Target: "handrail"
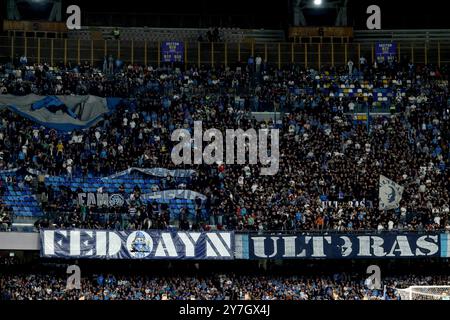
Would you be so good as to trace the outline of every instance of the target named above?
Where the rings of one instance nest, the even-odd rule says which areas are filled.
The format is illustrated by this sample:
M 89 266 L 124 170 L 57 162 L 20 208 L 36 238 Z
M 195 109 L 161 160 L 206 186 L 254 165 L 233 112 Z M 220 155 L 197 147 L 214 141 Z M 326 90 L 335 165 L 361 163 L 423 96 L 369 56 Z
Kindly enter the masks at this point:
M 378 40 L 390 39 L 394 41 L 429 41 L 450 41 L 450 29 L 432 29 L 428 30 L 414 29 L 409 30 L 354 30 L 354 40 L 357 42 L 371 41 Z
M 238 62 L 245 63 L 250 55 L 260 55 L 267 63 L 278 67 L 296 65 L 302 65 L 316 70 L 325 66 L 337 66 L 346 65 L 349 59 L 358 62 L 360 57 L 364 56 L 370 64 L 376 61 L 375 49 L 376 39 L 351 43 L 345 42 L 318 43 L 266 42 L 244 38 L 238 42 L 204 42 L 190 41 L 184 42 L 184 50 L 183 57 L 185 65 L 231 66 Z M 125 63 L 133 62 L 142 65 L 160 65 L 164 63 L 161 50 L 162 38 L 158 41 L 138 40 L 130 41 L 126 40 L 100 39 L 96 40 L 78 39 L 57 39 L 34 37 L 17 37 L 11 36 L 0 36 L 0 58 L 2 62 L 17 60 L 19 56 L 26 53 L 29 63 L 57 62 L 77 64 L 85 61 L 101 66 L 105 56 L 110 55 L 114 57 L 120 56 Z M 415 41 L 405 40 L 398 43 L 396 55 L 397 60 L 405 58 L 416 64 L 434 64 L 439 66 L 450 63 L 450 41 L 436 41 L 432 38 Z
M 328 235 L 373 235 L 394 234 L 398 235 L 407 234 L 450 234 L 450 231 L 446 229 L 426 230 L 402 230 L 398 229 L 388 230 L 376 230 L 372 229 L 360 230 L 350 230 L 346 231 L 330 230 L 282 230 L 268 231 L 270 230 L 258 231 L 247 230 L 249 231 L 240 230 L 224 229 L 224 231 L 231 231 L 238 235 L 247 235 L 254 236 L 252 235 L 263 236 L 278 236 L 295 235 L 299 236 L 310 235 L 319 235 L 323 236 Z M 51 228 L 49 229 L 62 230 L 79 230 L 83 228 Z M 85 229 L 88 230 L 99 230 L 112 231 L 116 229 Z M 166 231 L 171 229 L 150 229 L 148 230 Z M 8 231 L 0 230 L 0 233 L 13 232 L 18 232 L 16 231 Z M 26 233 L 35 233 L 40 231 L 35 228 L 35 230 Z

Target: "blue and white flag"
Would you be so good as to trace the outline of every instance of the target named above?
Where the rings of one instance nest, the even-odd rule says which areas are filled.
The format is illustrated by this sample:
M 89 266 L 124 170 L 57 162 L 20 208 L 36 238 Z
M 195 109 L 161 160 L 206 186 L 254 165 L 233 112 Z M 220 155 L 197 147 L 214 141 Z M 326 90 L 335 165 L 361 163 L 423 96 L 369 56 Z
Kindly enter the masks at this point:
M 396 209 L 399 207 L 402 196 L 404 189 L 405 188 L 382 175 L 380 175 L 379 188 L 379 210 L 385 210 Z
M 176 178 L 190 178 L 197 173 L 195 170 L 185 169 L 179 169 L 171 170 L 163 168 L 140 168 L 132 167 L 125 170 L 117 173 L 107 177 L 102 178 L 101 180 L 104 181 L 111 179 L 115 179 L 122 176 L 129 174 L 134 171 L 140 172 L 144 174 L 160 177 L 166 177 L 170 176 Z
M 176 189 L 174 190 L 166 190 L 155 192 L 144 194 L 142 194 L 140 198 L 143 200 L 147 200 L 150 201 L 154 199 L 185 199 L 196 200 L 194 199 L 199 198 L 205 202 L 208 198 L 204 195 L 200 193 L 190 190 L 180 189 Z

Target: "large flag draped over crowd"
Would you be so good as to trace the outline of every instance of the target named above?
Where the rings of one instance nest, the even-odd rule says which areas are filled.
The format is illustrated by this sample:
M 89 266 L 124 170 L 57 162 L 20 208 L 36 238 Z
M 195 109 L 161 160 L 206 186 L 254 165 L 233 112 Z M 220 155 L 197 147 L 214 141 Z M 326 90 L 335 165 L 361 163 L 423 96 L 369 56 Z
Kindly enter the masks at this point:
M 13 112 L 20 115 L 25 118 L 49 128 L 67 132 L 89 128 L 103 119 L 104 115 L 109 114 L 114 111 L 121 100 L 120 98 L 104 98 L 92 95 L 78 96 L 42 96 L 31 94 L 24 96 L 19 96 L 9 94 L 0 96 L 0 110 L 7 108 Z

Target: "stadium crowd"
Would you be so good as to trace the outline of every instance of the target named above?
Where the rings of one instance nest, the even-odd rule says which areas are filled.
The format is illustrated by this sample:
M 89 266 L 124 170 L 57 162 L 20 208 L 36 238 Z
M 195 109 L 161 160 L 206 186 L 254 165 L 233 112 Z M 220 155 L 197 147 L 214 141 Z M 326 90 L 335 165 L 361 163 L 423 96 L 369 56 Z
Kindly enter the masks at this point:
M 138 187 L 132 201 L 118 209 L 104 221 L 97 217 L 107 209 L 78 205 L 75 191 L 66 190 L 61 197 L 31 175 L 26 182 L 43 201 L 44 211 L 60 211 L 58 216 L 37 221 L 36 227 L 132 229 L 165 228 L 174 223 L 181 228 L 207 229 L 212 225 L 225 229 L 258 231 L 263 230 L 435 230 L 449 227 L 449 136 L 450 98 L 448 88 L 449 69 L 393 61 L 371 65 L 363 62 L 360 68 L 325 68 L 321 70 L 305 70 L 295 65 L 281 71 L 259 60 L 231 68 L 188 68 L 184 71 L 168 66 L 157 68 L 129 65 L 112 73 L 86 64 L 71 68 L 45 65 L 25 66 L 0 65 L 0 92 L 21 95 L 32 93 L 43 95 L 71 94 L 131 98 L 127 103 L 122 103 L 115 112 L 89 129 L 67 134 L 38 125 L 6 109 L 0 112 L 0 171 L 15 168 L 31 168 L 48 175 L 85 176 L 106 176 L 132 167 L 151 168 L 155 167 L 176 168 L 169 157 L 172 149 L 171 132 L 178 128 L 192 128 L 194 120 L 202 120 L 204 129 L 215 128 L 223 132 L 226 128 L 280 128 L 280 168 L 276 176 L 260 176 L 258 165 L 241 165 L 193 166 L 197 171 L 196 177 L 184 187 L 207 195 L 207 200 L 195 208 L 206 208 L 210 216 L 206 219 L 194 211 L 195 221 L 187 221 L 187 214 L 180 215 L 179 221 L 170 221 L 168 209 L 140 202 Z M 371 118 L 370 124 L 355 120 L 352 111 L 361 106 L 372 109 L 378 104 L 371 95 L 350 97 L 338 93 L 342 85 L 361 89 L 364 82 L 373 88 L 388 88 L 392 94 L 383 102 L 392 113 Z M 378 211 L 378 182 L 381 174 L 405 187 L 400 209 Z M 280 119 L 255 120 L 250 111 L 279 110 Z M 1 217 L 3 226 L 8 219 L 4 213 Z
M 450 276 L 407 276 L 384 279 L 383 289 L 369 289 L 363 280 L 359 280 L 344 274 L 336 274 L 329 276 L 291 276 L 287 277 L 267 276 L 222 275 L 193 277 L 153 276 L 121 276 L 96 274 L 81 279 L 80 289 L 67 289 L 67 279 L 49 274 L 41 274 L 25 274 L 5 275 L 0 278 L 0 299 L 7 300 L 402 300 L 398 289 L 404 289 L 412 285 L 448 285 L 450 281 Z

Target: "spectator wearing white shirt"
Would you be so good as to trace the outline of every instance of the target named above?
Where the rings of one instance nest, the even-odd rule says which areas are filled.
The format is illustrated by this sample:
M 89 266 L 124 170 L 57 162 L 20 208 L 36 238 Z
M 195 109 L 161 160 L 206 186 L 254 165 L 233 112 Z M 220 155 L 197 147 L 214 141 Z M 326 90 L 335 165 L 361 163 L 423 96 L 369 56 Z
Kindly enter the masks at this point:
M 354 64 L 352 60 L 349 60 L 347 64 L 348 68 L 349 75 L 353 75 L 353 70 Z
M 261 69 L 262 59 L 258 54 L 255 60 L 256 68 L 256 72 L 259 73 L 260 73 Z

